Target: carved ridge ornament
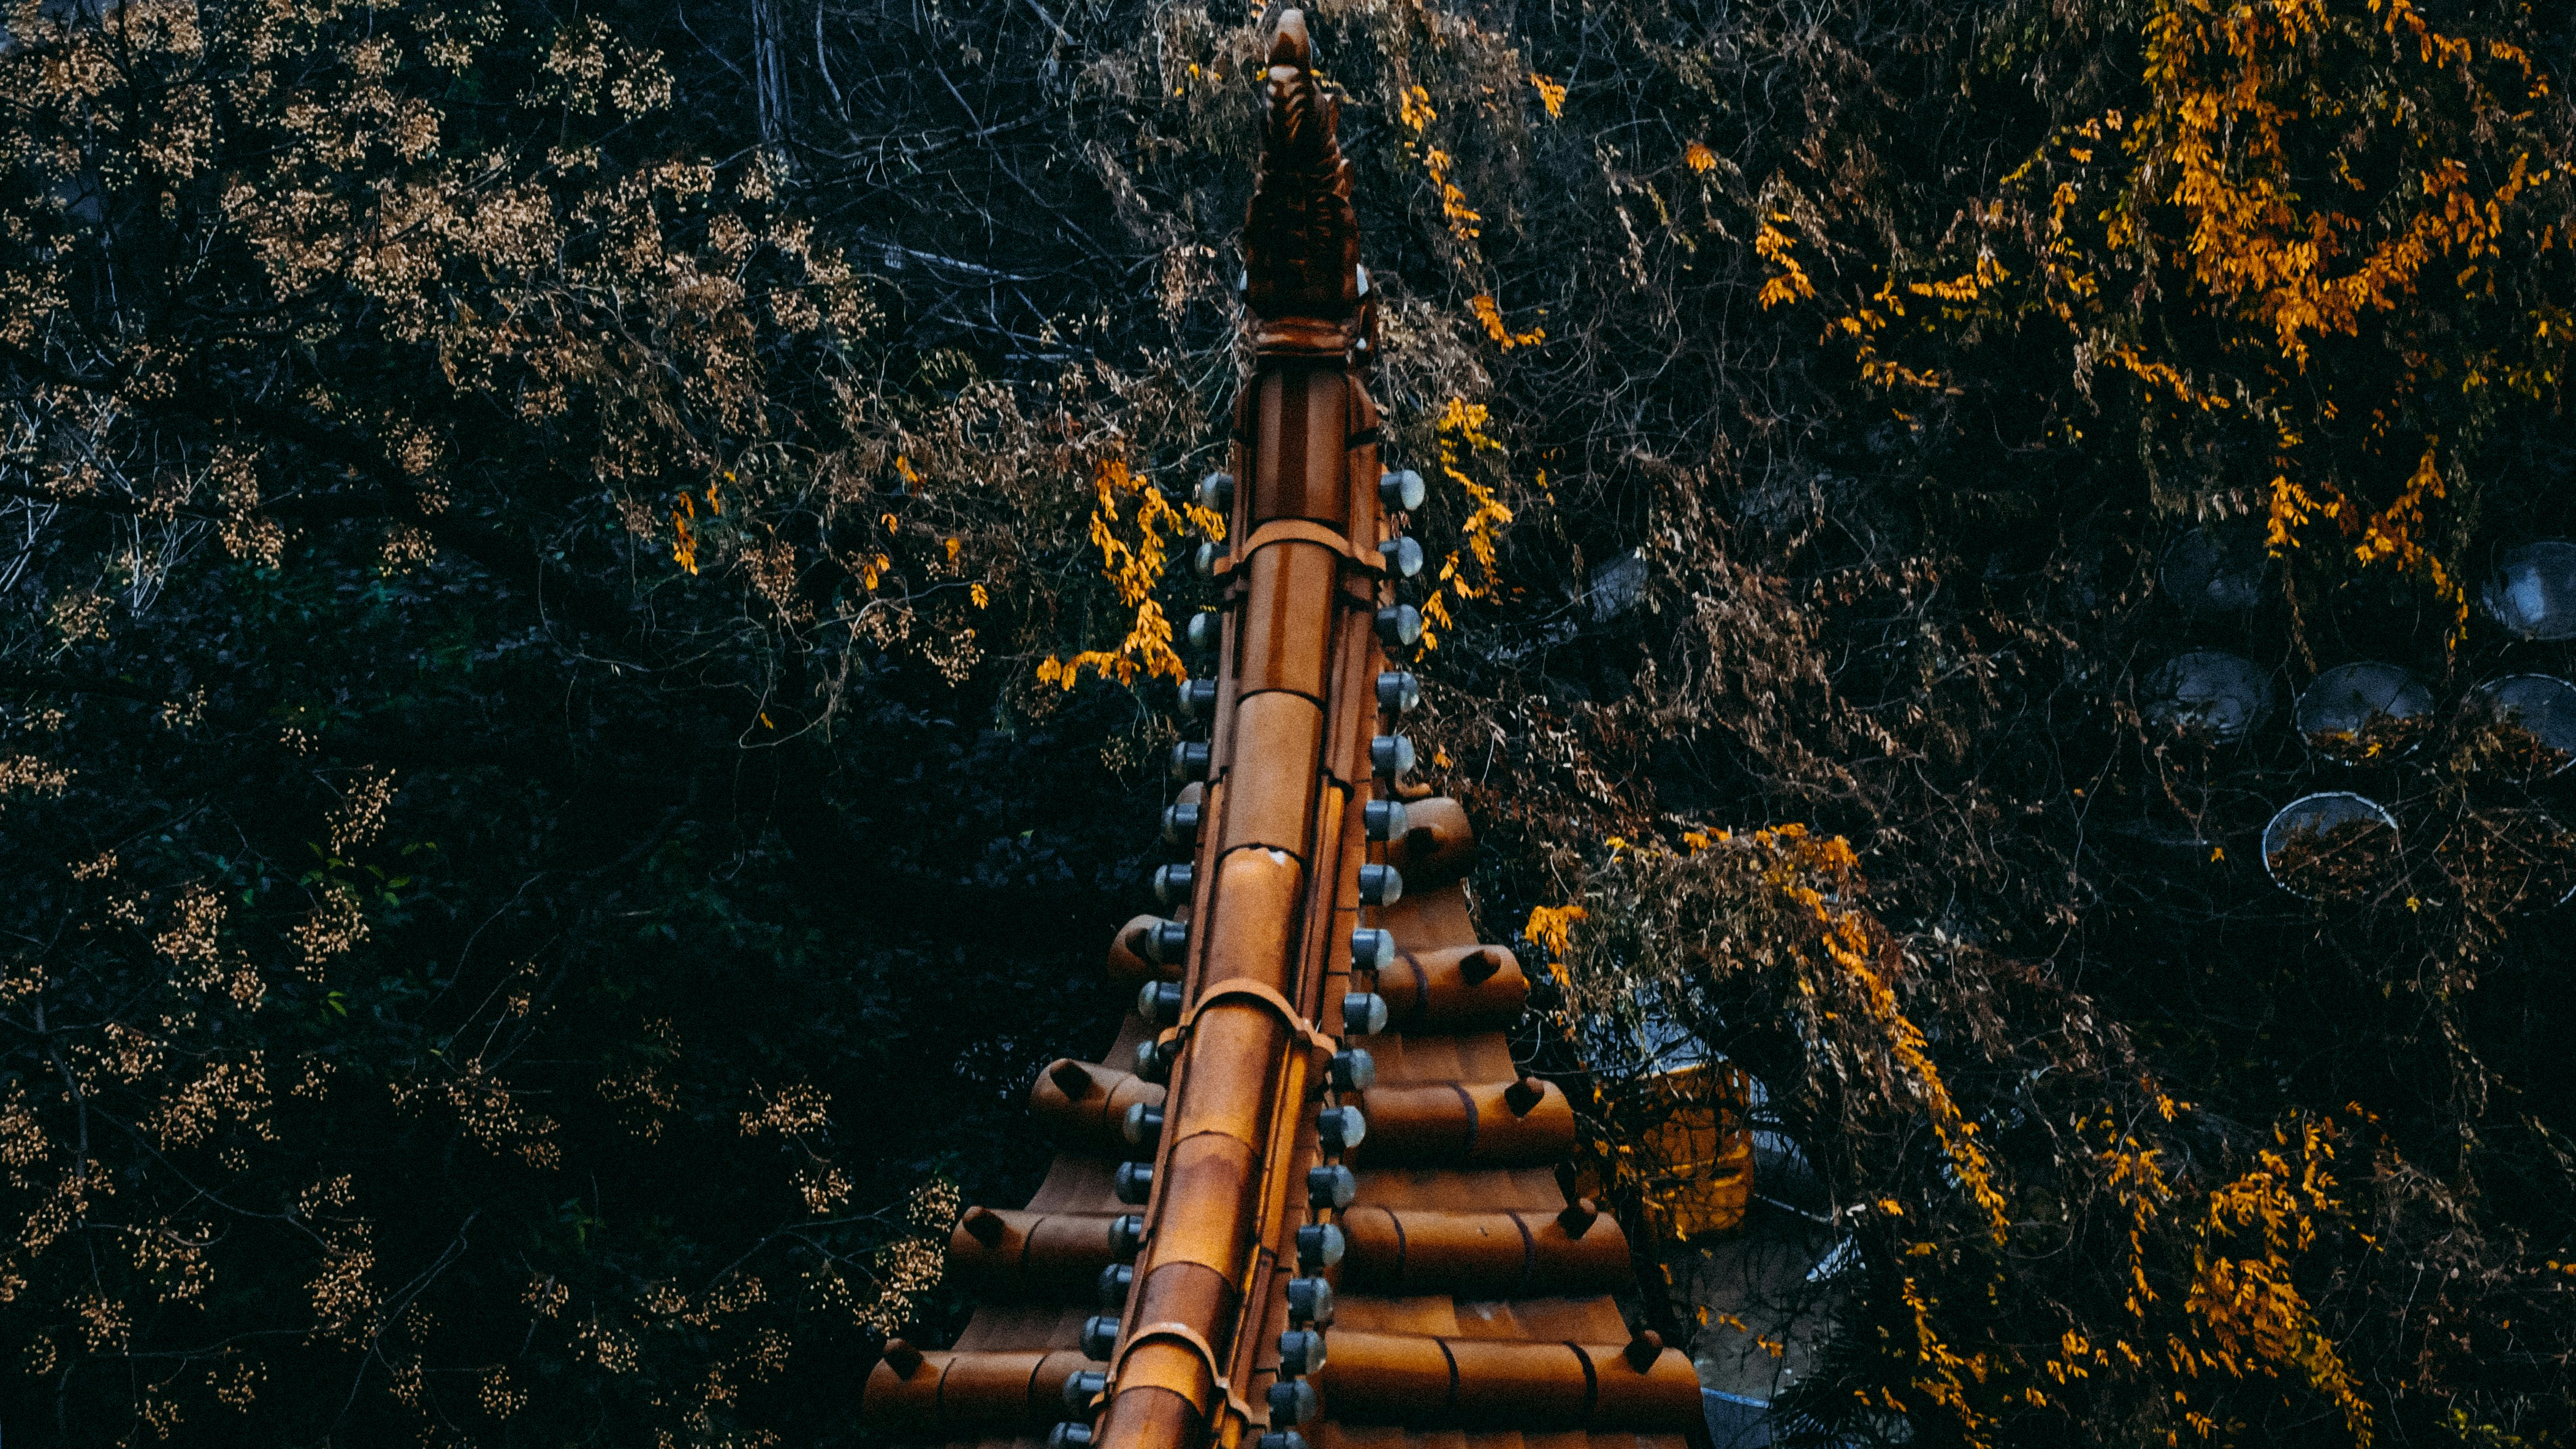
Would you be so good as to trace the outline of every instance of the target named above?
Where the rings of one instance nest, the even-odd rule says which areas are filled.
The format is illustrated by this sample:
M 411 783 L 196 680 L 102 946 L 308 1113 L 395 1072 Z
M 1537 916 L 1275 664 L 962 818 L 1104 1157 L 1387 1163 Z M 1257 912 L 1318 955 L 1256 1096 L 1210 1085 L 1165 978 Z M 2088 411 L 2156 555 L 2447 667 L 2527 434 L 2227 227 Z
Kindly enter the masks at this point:
M 1184 686 L 1184 709 L 1211 723 L 1210 739 L 1175 748 L 1179 789 L 1164 835 L 1190 853 L 1155 876 L 1171 917 L 1140 916 L 1112 937 L 1108 969 L 1140 994 L 1104 1064 L 1061 1060 L 1039 1076 L 1030 1105 L 1061 1151 L 1025 1210 L 968 1209 L 952 1234 L 948 1270 L 983 1303 L 949 1351 L 890 1341 L 861 1401 L 870 1423 L 907 1440 L 1039 1449 L 1387 1449 L 1433 1438 L 1454 1449 L 1683 1449 L 1703 1425 L 1698 1380 L 1685 1356 L 1628 1327 L 1609 1294 L 1634 1287 L 1619 1224 L 1558 1185 L 1575 1126 L 1562 1091 L 1518 1070 L 1502 1031 L 1523 1011 L 1532 979 L 1510 949 L 1478 943 L 1464 890 L 1475 847 L 1463 810 L 1408 780 L 1413 747 L 1399 731 L 1419 687 L 1387 654 L 1413 646 L 1420 623 L 1386 564 L 1421 480 L 1379 470 L 1379 415 L 1365 388 L 1374 316 L 1333 98 L 1315 81 L 1304 15 L 1280 13 L 1264 73 L 1263 149 L 1246 218 L 1244 273 L 1252 363 L 1237 400 L 1231 471 L 1202 483 L 1202 497 L 1230 516 L 1214 676 Z
M 1291 9 L 1280 16 L 1264 77 L 1263 145 L 1245 225 L 1246 306 L 1255 317 L 1282 327 L 1342 323 L 1361 311 L 1359 235 L 1352 199 L 1353 169 L 1338 147 L 1338 101 L 1318 86 L 1310 67 L 1311 49 L 1302 13 Z

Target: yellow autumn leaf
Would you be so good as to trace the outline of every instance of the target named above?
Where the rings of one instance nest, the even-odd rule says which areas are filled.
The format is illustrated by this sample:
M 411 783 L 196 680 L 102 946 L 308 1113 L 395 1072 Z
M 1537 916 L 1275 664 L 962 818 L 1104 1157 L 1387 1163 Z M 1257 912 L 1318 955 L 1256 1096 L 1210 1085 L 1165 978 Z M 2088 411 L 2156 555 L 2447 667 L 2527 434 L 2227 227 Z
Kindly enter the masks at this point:
M 1561 115 L 1568 88 L 1543 74 L 1534 71 L 1530 73 L 1529 79 L 1549 117 L 1557 119 Z

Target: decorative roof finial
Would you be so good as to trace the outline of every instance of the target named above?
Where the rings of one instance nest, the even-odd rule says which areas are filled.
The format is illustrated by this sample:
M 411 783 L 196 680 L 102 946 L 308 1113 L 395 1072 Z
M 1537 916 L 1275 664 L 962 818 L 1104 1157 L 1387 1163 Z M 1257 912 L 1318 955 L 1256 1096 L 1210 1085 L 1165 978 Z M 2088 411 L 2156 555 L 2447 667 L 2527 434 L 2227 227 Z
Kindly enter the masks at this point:
M 1263 146 L 1245 229 L 1246 298 L 1251 313 L 1264 324 L 1307 323 L 1307 327 L 1260 326 L 1262 343 L 1349 344 L 1362 310 L 1357 223 L 1351 201 L 1352 170 L 1337 143 L 1337 102 L 1319 86 L 1310 68 L 1312 51 L 1303 11 L 1291 8 L 1279 13 L 1267 67 Z

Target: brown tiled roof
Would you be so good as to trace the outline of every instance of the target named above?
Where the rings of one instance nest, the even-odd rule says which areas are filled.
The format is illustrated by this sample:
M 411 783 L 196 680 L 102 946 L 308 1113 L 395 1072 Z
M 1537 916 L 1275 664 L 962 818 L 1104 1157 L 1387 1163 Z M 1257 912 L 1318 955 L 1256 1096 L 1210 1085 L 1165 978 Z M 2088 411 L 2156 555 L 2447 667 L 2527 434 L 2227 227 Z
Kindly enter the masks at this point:
M 1211 491 L 1230 511 L 1219 657 L 1204 778 L 1181 793 L 1196 812 L 1186 905 L 1123 927 L 1109 948 L 1111 974 L 1146 991 L 1102 1062 L 1059 1061 L 1039 1076 L 1030 1100 L 1062 1151 L 1024 1210 L 969 1209 L 951 1238 L 950 1272 L 985 1304 L 947 1352 L 893 1343 L 867 1384 L 863 1409 L 878 1426 L 953 1444 L 1170 1449 L 1241 1445 L 1447 1449 L 1677 1449 L 1702 1420 L 1697 1378 L 1683 1355 L 1629 1329 L 1609 1295 L 1630 1285 L 1630 1256 L 1618 1222 L 1564 1196 L 1554 1169 L 1574 1146 L 1574 1115 L 1559 1089 L 1518 1071 L 1501 1030 L 1519 1015 L 1531 984 L 1511 950 L 1478 942 L 1463 886 L 1474 842 L 1455 802 L 1405 796 L 1400 773 L 1373 768 L 1412 691 L 1384 654 L 1412 629 L 1380 551 L 1408 480 L 1380 477 L 1376 412 L 1361 379 L 1375 338 L 1331 104 L 1309 75 L 1303 17 L 1284 12 L 1270 62 L 1262 164 L 1247 225 L 1247 293 L 1256 357 L 1238 411 L 1233 475 Z M 1402 800 L 1402 819 L 1371 818 L 1371 800 Z

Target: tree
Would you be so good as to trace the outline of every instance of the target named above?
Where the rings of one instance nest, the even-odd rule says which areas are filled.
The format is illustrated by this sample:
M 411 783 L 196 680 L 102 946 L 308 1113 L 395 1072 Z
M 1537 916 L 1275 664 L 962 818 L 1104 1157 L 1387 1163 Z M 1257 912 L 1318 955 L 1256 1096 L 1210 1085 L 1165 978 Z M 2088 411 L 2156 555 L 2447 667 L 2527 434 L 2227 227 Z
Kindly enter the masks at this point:
M 976 1115 L 998 1084 L 1103 1003 L 1032 989 L 1067 974 L 1125 841 L 1087 824 L 1128 787 L 1050 745 L 1089 705 L 995 730 L 989 690 L 966 689 L 978 642 L 1043 617 L 1046 567 L 1072 571 L 1085 511 L 1025 480 L 1112 449 L 1020 414 L 1000 390 L 929 391 L 941 367 L 885 333 L 885 297 L 781 206 L 770 159 L 697 160 L 670 117 L 668 71 L 596 19 L 529 27 L 495 9 L 141 3 L 11 19 L 5 336 L 9 731 L 6 1125 L 8 1428 L 62 1442 L 639 1437 L 762 1443 L 834 1432 L 827 1394 L 930 1284 L 957 1184 L 1011 1169 Z M 908 1078 L 907 1119 L 863 1107 Z
M 0 1267 L 6 1427 L 80 1443 L 151 1436 L 829 1442 L 852 1432 L 830 1397 L 890 1326 L 933 1338 L 955 1307 L 924 1281 L 944 1204 L 1022 1191 L 1040 1161 L 1016 1102 L 1038 1063 L 1107 1035 L 1096 948 L 1139 901 L 1158 747 L 1173 739 L 1171 622 L 1201 606 L 1184 485 L 1219 456 L 1235 358 L 1233 271 L 1264 17 L 1241 5 L 776 3 L 725 12 L 163 4 L 21 8 L 10 21 L 0 383 L 8 398 L 1 834 L 12 883 L 0 1105 L 16 1244 Z M 2566 1432 L 2572 1242 L 2558 784 L 2461 700 L 2493 673 L 2569 671 L 2562 646 L 2502 634 L 2477 603 L 2499 547 L 2569 531 L 2557 415 L 2567 308 L 2568 19 L 2513 3 L 1603 4 L 1423 5 L 1320 13 L 1385 329 L 1389 451 L 1431 477 L 1424 773 L 1477 820 L 1486 926 L 1560 938 L 1570 1010 L 1612 1015 L 1648 984 L 1679 1023 L 1761 1075 L 1854 1244 L 1832 1371 L 1801 1402 L 1844 1431 L 1948 1442 L 2534 1442 Z M 2436 700 L 2401 764 L 2339 774 L 2280 710 L 2233 740 L 2158 711 L 2159 670 L 2191 647 L 2241 653 L 2280 691 L 2354 659 L 2406 665 Z M 2397 854 L 2358 896 L 2278 890 L 2259 833 L 2289 797 L 2347 783 L 2391 810 Z M 2181 607 L 2162 568 L 2179 538 L 2254 529 L 2244 608 Z M 1556 1019 L 1529 1034 L 1542 1065 L 1573 1071 Z

